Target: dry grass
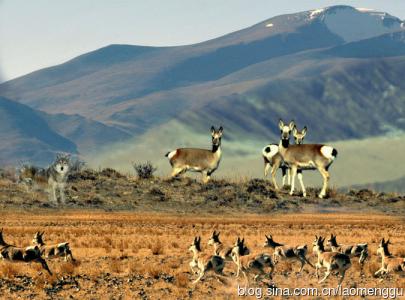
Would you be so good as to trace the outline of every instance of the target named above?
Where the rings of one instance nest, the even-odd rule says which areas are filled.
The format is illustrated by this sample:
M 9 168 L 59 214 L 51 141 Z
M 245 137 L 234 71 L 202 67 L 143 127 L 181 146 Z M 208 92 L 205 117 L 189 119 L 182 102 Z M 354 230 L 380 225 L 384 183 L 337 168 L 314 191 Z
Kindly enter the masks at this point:
M 265 234 L 272 234 L 276 241 L 294 245 L 308 244 L 310 250 L 315 234 L 328 235 L 333 232 L 338 235 L 338 242 L 346 244 L 360 242 L 369 242 L 370 254 L 364 269 L 365 277 L 361 277 L 358 263 L 353 260 L 353 266 L 348 272 L 344 285 L 349 286 L 355 284 L 360 287 L 405 287 L 405 278 L 395 275 L 382 282 L 372 276 L 380 266 L 380 259 L 375 255 L 380 237 L 390 237 L 392 242 L 391 251 L 397 255 L 403 255 L 405 251 L 405 222 L 402 218 L 379 215 L 343 214 L 284 214 L 265 216 L 245 214 L 242 219 L 239 215 L 215 216 L 169 215 L 145 213 L 83 212 L 49 213 L 43 210 L 32 213 L 6 211 L 0 214 L 5 240 L 22 246 L 28 245 L 34 233 L 39 230 L 46 232 L 46 240 L 53 243 L 69 241 L 74 256 L 78 259 L 78 263 L 65 262 L 61 259 L 49 260 L 49 265 L 55 275 L 51 277 L 43 273 L 38 264 L 12 264 L 0 261 L 0 292 L 9 299 L 21 297 L 50 298 L 67 298 L 73 291 L 76 298 L 87 299 L 116 298 L 119 293 L 129 299 L 141 297 L 140 292 L 152 299 L 173 297 L 182 299 L 191 296 L 196 299 L 205 299 L 209 297 L 220 299 L 236 299 L 236 286 L 245 282 L 233 278 L 234 267 L 231 263 L 225 267 L 226 283 L 222 284 L 214 278 L 208 277 L 195 287 L 190 283 L 196 276 L 190 272 L 189 263 L 191 255 L 188 251 L 188 246 L 195 235 L 201 235 L 203 251 L 208 254 L 214 251 L 206 243 L 214 228 L 221 232 L 221 237 L 225 245 L 232 244 L 237 236 L 244 236 L 253 253 L 272 251 L 262 247 Z M 337 279 L 332 276 L 326 283 L 319 285 L 312 269 L 306 266 L 301 277 L 295 274 L 299 266 L 293 263 L 281 262 L 276 267 L 274 281 L 278 287 L 334 287 Z M 21 285 L 21 274 L 31 279 L 33 284 L 25 284 L 23 290 L 11 293 L 10 285 L 15 286 Z M 309 259 L 314 262 L 315 258 L 309 249 Z M 257 287 L 266 287 L 258 283 Z

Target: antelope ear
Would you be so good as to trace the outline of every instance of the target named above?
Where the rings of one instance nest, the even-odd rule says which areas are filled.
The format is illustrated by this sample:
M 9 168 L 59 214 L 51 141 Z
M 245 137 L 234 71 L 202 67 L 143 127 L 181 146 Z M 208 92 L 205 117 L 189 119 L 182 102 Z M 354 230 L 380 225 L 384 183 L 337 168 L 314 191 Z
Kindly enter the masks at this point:
M 292 130 L 294 129 L 295 125 L 294 121 L 292 120 L 289 124 L 289 129 Z
M 295 136 L 296 135 L 298 130 L 297 129 L 295 125 L 294 128 L 292 130 L 293 135 Z
M 224 127 L 220 126 L 219 130 L 218 130 L 221 135 L 223 132 L 223 128 Z
M 387 246 L 389 244 L 391 244 L 390 240 L 389 238 L 386 242 Z
M 265 239 L 270 240 L 270 238 L 266 235 L 264 236 L 267 238 Z
M 305 136 L 307 132 L 307 128 L 305 125 L 302 131 L 303 136 Z
M 211 126 L 211 134 L 214 134 L 215 132 L 215 127 L 213 126 Z
M 279 129 L 282 130 L 284 126 L 284 123 L 280 118 L 279 122 L 278 126 L 279 124 Z

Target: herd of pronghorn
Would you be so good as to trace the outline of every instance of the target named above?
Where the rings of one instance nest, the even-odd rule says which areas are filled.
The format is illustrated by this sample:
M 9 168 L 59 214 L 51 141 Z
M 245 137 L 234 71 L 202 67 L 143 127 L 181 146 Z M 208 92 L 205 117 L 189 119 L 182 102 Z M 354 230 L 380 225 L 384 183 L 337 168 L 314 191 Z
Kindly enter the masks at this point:
M 198 274 L 197 278 L 193 283 L 198 283 L 209 270 L 218 276 L 224 276 L 223 272 L 226 262 L 231 261 L 236 265 L 236 278 L 241 272 L 249 285 L 249 274 L 255 274 L 255 281 L 265 276 L 272 277 L 276 263 L 281 259 L 301 262 L 300 273 L 306 263 L 316 269 L 316 275 L 319 280 L 319 269 L 326 268 L 325 276 L 318 282 L 323 282 L 333 273 L 340 275 L 339 286 L 343 281 L 345 273 L 351 266 L 351 258 L 358 257 L 362 272 L 364 263 L 368 255 L 368 247 L 367 243 L 344 246 L 338 244 L 335 235 L 331 235 L 328 243 L 330 248 L 325 249 L 324 244 L 325 238 L 316 236 L 313 244 L 313 251 L 318 257 L 315 267 L 306 257 L 308 245 L 296 246 L 289 246 L 275 242 L 271 235 L 267 236 L 263 247 L 273 248 L 273 254 L 263 253 L 252 255 L 244 240 L 239 238 L 233 246 L 225 247 L 219 239 L 219 232 L 214 231 L 208 242 L 213 248 L 214 254 L 209 256 L 203 255 L 200 236 L 195 238 L 189 249 L 193 254 L 190 266 L 193 274 Z M 271 167 L 272 184 L 278 189 L 275 176 L 278 169 L 282 170 L 283 177 L 282 186 L 287 179 L 291 187 L 290 194 L 294 194 L 295 176 L 297 175 L 305 198 L 306 192 L 302 177 L 302 170 L 317 169 L 323 177 L 323 185 L 318 197 L 325 197 L 329 179 L 328 169 L 337 155 L 337 150 L 331 146 L 320 144 L 302 144 L 307 131 L 306 126 L 300 132 L 293 121 L 286 125 L 281 119 L 279 125 L 281 136 L 279 144 L 268 144 L 262 151 L 265 165 L 264 172 L 266 177 Z M 221 157 L 221 140 L 223 132 L 223 128 L 216 129 L 211 127 L 212 149 L 181 148 L 171 151 L 166 154 L 172 167 L 171 177 L 175 177 L 187 171 L 202 172 L 203 182 L 207 182 L 214 171 L 218 168 Z M 0 256 L 3 260 L 29 262 L 39 262 L 48 273 L 52 274 L 45 260 L 60 257 L 74 261 L 68 242 L 59 243 L 54 245 L 46 245 L 43 240 L 43 232 L 36 233 L 30 247 L 19 247 L 6 243 L 3 238 L 3 230 L 0 229 Z M 57 160 L 47 169 L 40 171 L 33 168 L 25 168 L 21 174 L 20 179 L 33 179 L 41 177 L 51 186 L 51 198 L 56 201 L 56 189 L 60 190 L 62 202 L 64 202 L 64 189 L 69 169 L 69 159 L 65 156 L 58 156 Z M 392 256 L 388 248 L 389 240 L 382 239 L 376 253 L 381 256 L 381 267 L 374 275 L 379 276 L 394 272 L 405 272 L 405 258 Z M 296 144 L 290 145 L 289 141 L 292 133 Z M 270 269 L 269 273 L 264 272 L 266 268 Z
M 279 126 L 281 137 L 279 144 L 270 144 L 263 148 L 262 154 L 264 159 L 265 167 L 264 173 L 266 177 L 271 166 L 272 183 L 275 189 L 279 189 L 276 180 L 276 172 L 280 167 L 283 173 L 283 186 L 285 183 L 286 175 L 289 171 L 288 182 L 291 186 L 290 194 L 293 195 L 295 187 L 295 177 L 296 174 L 301 185 L 303 196 L 306 197 L 306 191 L 302 177 L 302 170 L 312 170 L 317 169 L 323 177 L 323 186 L 318 196 L 321 198 L 325 197 L 330 176 L 328 170 L 333 161 L 337 156 L 337 150 L 329 145 L 317 144 L 302 144 L 307 131 L 306 126 L 299 132 L 293 120 L 287 125 L 280 119 Z M 211 130 L 212 140 L 212 149 L 181 148 L 171 151 L 166 154 L 172 167 L 171 177 L 175 177 L 187 171 L 192 171 L 201 172 L 203 177 L 203 182 L 207 182 L 210 178 L 211 174 L 218 168 L 222 155 L 221 146 L 221 139 L 223 132 L 223 128 L 216 129 L 212 126 Z M 292 133 L 296 144 L 290 145 L 290 137 Z
M 195 237 L 188 250 L 194 254 L 190 263 L 191 271 L 198 276 L 193 282 L 195 284 L 201 280 L 207 272 L 212 272 L 220 278 L 225 275 L 223 272 L 226 262 L 233 262 L 236 267 L 236 278 L 241 273 L 243 274 L 247 285 L 249 285 L 249 274 L 255 275 L 254 279 L 257 281 L 267 276 L 271 280 L 276 265 L 279 260 L 296 261 L 301 263 L 299 274 L 303 270 L 305 263 L 316 269 L 316 275 L 319 280 L 319 272 L 322 268 L 326 269 L 324 277 L 318 282 L 321 283 L 334 273 L 339 277 L 338 286 L 341 286 L 343 280 L 346 272 L 351 266 L 351 258 L 357 258 L 360 265 L 360 272 L 363 272 L 363 266 L 368 256 L 368 243 L 349 245 L 338 245 L 336 237 L 333 233 L 328 241 L 329 248 L 327 250 L 324 246 L 325 238 L 316 236 L 312 244 L 313 248 L 313 253 L 317 255 L 317 261 L 315 267 L 306 257 L 308 249 L 307 245 L 295 246 L 289 246 L 274 241 L 271 235 L 265 237 L 264 247 L 269 247 L 273 249 L 273 254 L 265 253 L 252 254 L 246 245 L 244 239 L 237 238 L 235 244 L 229 247 L 224 246 L 219 238 L 220 233 L 214 231 L 208 241 L 208 245 L 213 246 L 213 255 L 204 255 L 201 246 L 201 237 Z M 383 238 L 380 242 L 379 246 L 377 250 L 377 255 L 381 256 L 381 266 L 379 270 L 375 272 L 374 276 L 381 276 L 393 272 L 397 272 L 405 274 L 405 258 L 396 257 L 391 254 L 388 248 L 390 241 Z M 265 272 L 266 268 L 270 271 Z
M 315 267 L 306 257 L 308 250 L 307 245 L 289 246 L 276 242 L 271 235 L 267 236 L 263 246 L 273 248 L 273 254 L 265 253 L 252 254 L 250 250 L 245 243 L 245 240 L 238 237 L 234 245 L 227 247 L 219 240 L 220 233 L 214 230 L 207 244 L 213 247 L 213 255 L 203 255 L 200 237 L 195 237 L 189 249 L 193 254 L 190 264 L 192 274 L 196 274 L 198 278 L 193 281 L 193 285 L 201 280 L 207 272 L 212 272 L 217 276 L 225 276 L 224 270 L 226 262 L 233 262 L 236 267 L 236 277 L 243 273 L 247 285 L 249 285 L 249 275 L 253 274 L 256 281 L 267 276 L 271 280 L 276 265 L 279 260 L 297 261 L 301 264 L 299 274 L 307 264 L 316 269 L 316 275 L 319 280 L 319 269 L 326 268 L 325 276 L 318 283 L 323 282 L 332 274 L 340 275 L 338 286 L 342 284 L 346 272 L 351 266 L 351 258 L 358 258 L 362 273 L 364 263 L 369 255 L 367 243 L 348 245 L 338 245 L 336 235 L 332 235 L 328 241 L 329 249 L 324 248 L 325 238 L 316 236 L 313 242 L 313 253 L 317 255 L 317 260 Z M 75 261 L 68 242 L 59 243 L 51 245 L 45 244 L 43 240 L 43 232 L 36 232 L 32 241 L 32 245 L 27 247 L 19 247 L 6 243 L 3 237 L 3 229 L 0 229 L 0 258 L 12 262 L 38 262 L 51 275 L 46 259 L 65 257 L 65 261 Z M 375 276 L 381 276 L 392 272 L 405 273 L 405 258 L 393 256 L 388 249 L 390 241 L 383 238 L 380 242 L 377 253 L 381 258 L 381 268 L 375 272 Z M 264 271 L 269 268 L 269 273 Z
M 70 257 L 71 261 L 76 261 L 74 259 L 68 242 L 59 243 L 57 244 L 47 245 L 43 240 L 43 236 L 44 232 L 36 232 L 32 241 L 32 245 L 27 247 L 18 247 L 14 245 L 9 244 L 4 240 L 3 235 L 3 229 L 0 229 L 0 258 L 7 261 L 14 262 L 36 262 L 41 264 L 43 268 L 51 275 L 52 274 L 45 259 L 49 259 L 61 257 L 64 257 L 66 262 Z

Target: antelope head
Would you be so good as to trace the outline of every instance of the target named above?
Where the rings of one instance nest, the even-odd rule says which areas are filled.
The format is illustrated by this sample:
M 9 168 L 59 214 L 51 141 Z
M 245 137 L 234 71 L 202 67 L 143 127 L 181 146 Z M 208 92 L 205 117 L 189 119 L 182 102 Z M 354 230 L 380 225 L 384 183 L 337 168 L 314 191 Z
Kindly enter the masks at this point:
M 294 121 L 292 121 L 288 124 L 285 124 L 280 118 L 279 123 L 279 127 L 281 134 L 281 139 L 284 147 L 287 147 L 289 142 L 290 136 L 292 131 L 295 127 L 295 125 Z
M 302 144 L 306 135 L 307 131 L 307 127 L 305 126 L 300 132 L 295 125 L 292 131 L 295 143 L 296 144 Z
M 211 238 L 208 241 L 208 245 L 220 244 L 221 243 L 219 239 L 220 232 L 213 231 Z
M 217 131 L 213 125 L 211 128 L 212 142 L 213 146 L 219 147 L 221 144 L 221 140 L 223 132 L 223 128 L 221 125 Z

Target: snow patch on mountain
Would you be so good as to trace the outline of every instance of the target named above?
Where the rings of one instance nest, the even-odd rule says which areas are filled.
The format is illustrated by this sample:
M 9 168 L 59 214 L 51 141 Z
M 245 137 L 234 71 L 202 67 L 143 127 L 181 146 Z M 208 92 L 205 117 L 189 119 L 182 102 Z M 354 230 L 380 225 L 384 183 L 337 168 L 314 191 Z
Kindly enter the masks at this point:
M 362 8 L 355 8 L 348 6 L 335 6 L 326 8 L 313 10 L 309 12 L 309 20 L 319 20 L 323 21 L 330 31 L 340 36 L 347 42 L 351 42 L 376 36 L 400 30 L 404 27 L 403 22 L 399 19 L 384 12 L 380 12 L 372 9 Z

